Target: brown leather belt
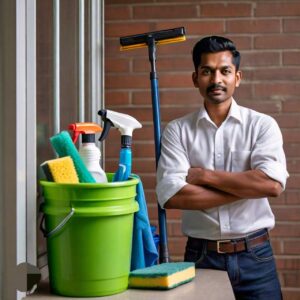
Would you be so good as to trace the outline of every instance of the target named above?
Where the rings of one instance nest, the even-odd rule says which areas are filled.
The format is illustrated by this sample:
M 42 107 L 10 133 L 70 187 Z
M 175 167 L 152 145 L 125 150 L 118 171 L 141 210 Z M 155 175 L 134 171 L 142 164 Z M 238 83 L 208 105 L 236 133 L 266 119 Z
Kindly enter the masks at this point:
M 268 240 L 269 240 L 269 236 L 267 231 L 265 231 L 265 232 L 258 236 L 241 239 L 233 240 L 217 240 L 219 241 L 205 240 L 188 237 L 194 245 L 197 240 L 202 243 L 206 241 L 208 251 L 214 251 L 218 253 L 224 253 L 222 254 L 229 253 L 227 254 L 234 253 L 244 251 L 250 248 L 252 248 L 259 245 Z

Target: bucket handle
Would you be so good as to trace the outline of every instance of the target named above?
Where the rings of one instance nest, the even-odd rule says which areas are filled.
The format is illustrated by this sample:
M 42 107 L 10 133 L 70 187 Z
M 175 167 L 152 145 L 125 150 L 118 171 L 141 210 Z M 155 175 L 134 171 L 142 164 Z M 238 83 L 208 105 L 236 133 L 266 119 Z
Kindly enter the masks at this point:
M 42 231 L 45 238 L 50 238 L 48 237 L 52 236 L 61 230 L 67 222 L 68 222 L 75 212 L 75 210 L 72 206 L 71 209 L 71 210 L 65 218 L 53 229 L 49 232 L 47 232 L 44 226 L 43 227 L 45 216 L 45 214 L 44 213 L 40 224 L 40 230 Z

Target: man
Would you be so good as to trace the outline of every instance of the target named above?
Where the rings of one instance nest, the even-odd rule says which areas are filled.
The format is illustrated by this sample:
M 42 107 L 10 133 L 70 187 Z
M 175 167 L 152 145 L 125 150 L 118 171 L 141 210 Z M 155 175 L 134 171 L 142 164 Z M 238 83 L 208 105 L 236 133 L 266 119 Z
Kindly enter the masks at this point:
M 212 36 L 200 40 L 193 48 L 193 59 L 195 71 L 192 75 L 194 85 L 199 91 L 204 101 L 203 107 L 199 110 L 169 123 L 166 127 L 162 138 L 161 151 L 157 174 L 157 192 L 159 203 L 163 208 L 183 209 L 182 224 L 183 233 L 188 236 L 185 255 L 185 261 L 194 261 L 197 268 L 209 268 L 227 270 L 235 295 L 237 299 L 281 299 L 281 292 L 268 233 L 274 227 L 275 221 L 267 197 L 276 197 L 284 190 L 288 176 L 281 132 L 275 120 L 269 116 L 238 105 L 233 98 L 234 90 L 240 85 L 242 74 L 239 69 L 240 55 L 232 41 L 222 37 Z

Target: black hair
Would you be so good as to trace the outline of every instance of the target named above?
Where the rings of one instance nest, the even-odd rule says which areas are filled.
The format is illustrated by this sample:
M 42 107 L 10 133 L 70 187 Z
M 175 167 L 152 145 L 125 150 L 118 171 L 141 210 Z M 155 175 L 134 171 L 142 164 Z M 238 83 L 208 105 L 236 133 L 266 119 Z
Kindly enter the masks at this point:
M 196 43 L 193 49 L 193 61 L 196 72 L 201 62 L 201 57 L 203 53 L 214 53 L 224 51 L 229 51 L 232 53 L 233 59 L 233 63 L 235 66 L 237 71 L 239 70 L 240 62 L 240 55 L 239 51 L 237 51 L 235 46 L 233 42 L 230 40 L 226 38 L 218 36 L 210 36 L 202 39 Z

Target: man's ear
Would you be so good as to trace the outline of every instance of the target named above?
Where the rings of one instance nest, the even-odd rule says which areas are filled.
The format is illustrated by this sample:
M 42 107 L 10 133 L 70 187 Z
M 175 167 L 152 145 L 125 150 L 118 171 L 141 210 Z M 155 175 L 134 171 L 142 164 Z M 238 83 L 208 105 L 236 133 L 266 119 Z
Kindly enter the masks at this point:
M 242 79 L 242 72 L 241 71 L 237 71 L 236 74 L 236 82 L 235 86 L 238 87 L 239 87 L 240 83 Z
M 192 74 L 192 78 L 194 86 L 197 88 L 199 87 L 198 81 L 197 78 L 198 76 L 197 72 L 193 72 Z

